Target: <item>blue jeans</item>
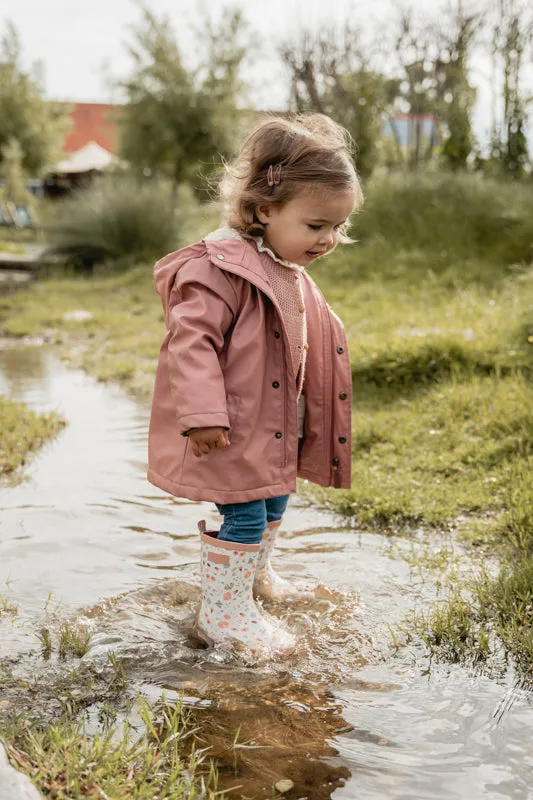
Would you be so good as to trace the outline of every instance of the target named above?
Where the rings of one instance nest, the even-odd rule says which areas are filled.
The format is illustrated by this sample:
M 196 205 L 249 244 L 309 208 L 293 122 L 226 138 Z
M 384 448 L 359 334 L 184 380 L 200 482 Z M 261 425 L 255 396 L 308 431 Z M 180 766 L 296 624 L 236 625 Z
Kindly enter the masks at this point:
M 226 504 L 216 504 L 219 512 L 225 517 L 217 539 L 222 540 L 250 544 L 260 543 L 268 522 L 281 520 L 288 503 L 289 495 L 278 497 L 242 503 Z

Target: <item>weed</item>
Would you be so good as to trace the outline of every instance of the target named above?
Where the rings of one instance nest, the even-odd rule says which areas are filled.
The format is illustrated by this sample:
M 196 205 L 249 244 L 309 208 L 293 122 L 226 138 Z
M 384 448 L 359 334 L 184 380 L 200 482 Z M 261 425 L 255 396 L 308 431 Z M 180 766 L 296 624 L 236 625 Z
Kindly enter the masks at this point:
M 61 625 L 59 632 L 58 647 L 59 657 L 63 659 L 69 654 L 71 654 L 80 659 L 87 652 L 91 637 L 90 632 L 79 626 L 71 626 L 70 623 L 66 622 Z
M 0 617 L 5 616 L 16 617 L 18 614 L 18 606 L 0 593 Z

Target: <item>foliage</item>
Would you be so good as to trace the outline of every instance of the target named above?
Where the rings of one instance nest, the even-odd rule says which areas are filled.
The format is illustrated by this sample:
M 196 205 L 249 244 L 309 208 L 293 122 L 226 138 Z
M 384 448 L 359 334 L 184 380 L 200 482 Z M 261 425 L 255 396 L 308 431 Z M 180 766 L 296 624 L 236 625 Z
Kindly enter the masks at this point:
M 519 190 L 511 183 L 472 175 L 431 172 L 415 175 L 399 173 L 375 178 L 370 185 L 366 202 L 355 222 L 352 234 L 367 245 L 371 239 L 377 253 L 382 241 L 383 263 L 363 263 L 359 266 L 367 274 L 375 268 L 380 275 L 393 269 L 398 276 L 413 281 L 418 263 L 424 276 L 429 268 L 434 271 L 450 270 L 456 260 L 455 274 L 479 280 L 481 284 L 488 284 L 494 276 L 501 277 L 504 266 L 531 259 L 533 255 L 533 196 L 527 186 Z M 401 273 L 402 250 L 410 251 L 411 255 Z M 394 258 L 387 257 L 392 247 L 396 248 Z M 473 259 L 483 259 L 482 263 L 476 263 Z M 479 268 L 480 276 L 474 273 Z
M 19 143 L 16 139 L 10 139 L 0 151 L 0 159 L 2 163 L 6 184 L 2 194 L 5 199 L 17 205 L 27 205 L 31 200 L 31 196 L 26 188 L 22 164 L 23 153 Z
M 450 5 L 447 9 L 442 20 L 433 21 L 425 19 L 421 22 L 416 19 L 413 7 L 405 9 L 400 14 L 395 44 L 395 49 L 400 69 L 400 90 L 394 106 L 413 116 L 412 126 L 414 133 L 406 154 L 409 167 L 416 170 L 423 162 L 430 161 L 435 151 L 440 152 L 445 166 L 454 170 L 466 167 L 468 157 L 472 149 L 471 116 L 476 93 L 469 83 L 468 62 L 472 46 L 481 25 L 481 16 L 475 13 L 465 14 L 460 3 L 456 9 Z M 440 125 L 440 131 L 435 126 L 428 137 L 422 137 L 422 118 L 426 115 L 433 115 Z M 394 130 L 394 119 L 390 123 Z M 439 138 L 442 142 L 439 150 Z
M 21 48 L 17 32 L 12 24 L 8 23 L 4 32 L 0 46 L 0 151 L 5 152 L 4 147 L 14 139 L 18 142 L 22 155 L 22 167 L 25 173 L 31 175 L 38 175 L 58 157 L 63 136 L 68 126 L 66 115 L 67 110 L 63 105 L 46 100 L 43 95 L 43 89 L 36 74 L 31 74 L 25 71 L 21 63 Z M 0 174 L 5 175 L 7 166 L 5 161 L 0 161 Z
M 341 28 L 324 28 L 317 36 L 304 29 L 294 40 L 283 43 L 280 53 L 289 74 L 292 104 L 299 111 L 317 111 L 331 115 L 349 130 L 357 145 L 360 172 L 365 177 L 369 176 L 380 159 L 390 166 L 406 163 L 413 170 L 432 159 L 437 148 L 439 133 L 435 126 L 428 137 L 423 133 L 423 118 L 432 114 L 441 122 L 444 141 L 442 152 L 445 163 L 455 169 L 464 167 L 472 148 L 471 125 L 470 120 L 475 93 L 468 81 L 467 61 L 480 21 L 479 15 L 464 15 L 460 8 L 455 12 L 449 9 L 444 26 L 415 22 L 413 10 L 404 10 L 400 16 L 394 43 L 397 65 L 391 77 L 378 67 L 374 52 L 378 50 L 377 42 L 363 44 L 358 28 L 350 20 Z M 396 117 L 398 113 L 410 115 L 409 143 L 402 142 Z M 393 141 L 382 138 L 382 129 L 386 119 Z
M 468 61 L 474 39 L 480 23 L 479 15 L 464 16 L 461 5 L 453 22 L 452 34 L 445 39 L 445 48 L 446 58 L 437 65 L 437 71 L 439 94 L 437 113 L 446 130 L 442 151 L 444 165 L 454 170 L 466 168 L 469 157 L 473 149 L 473 139 L 471 123 L 472 110 L 476 97 L 476 91 L 469 82 Z
M 529 158 L 526 134 L 527 120 L 527 108 L 531 99 L 524 98 L 521 88 L 527 51 L 533 46 L 533 18 L 530 8 L 519 0 L 496 0 L 494 10 L 492 55 L 494 72 L 499 71 L 501 75 L 503 102 L 503 113 L 499 121 L 494 115 L 493 122 L 489 166 L 495 167 L 505 174 L 518 178 L 524 175 Z
M 280 55 L 289 75 L 292 107 L 299 112 L 311 111 L 330 115 L 343 125 L 351 135 L 357 147 L 357 169 L 364 178 L 371 174 L 377 162 L 382 116 L 387 105 L 397 90 L 397 82 L 385 77 L 371 67 L 368 58 L 359 42 L 355 27 L 349 22 L 341 33 L 333 27 L 324 27 L 317 36 L 304 29 L 292 40 L 287 41 L 280 47 Z
M 241 40 L 245 28 L 241 11 L 228 12 L 217 29 L 210 23 L 205 30 L 201 46 L 208 55 L 196 70 L 188 69 L 185 65 L 172 28 L 167 20 L 158 18 L 150 11 L 143 9 L 142 21 L 134 32 L 134 42 L 128 50 L 135 64 L 131 76 L 121 84 L 127 98 L 122 119 L 122 155 L 135 167 L 160 171 L 169 177 L 175 186 L 193 177 L 202 163 L 211 161 L 216 154 L 226 156 L 232 151 L 236 122 L 236 103 L 243 88 L 238 74 L 246 50 Z
M 89 268 L 95 263 L 114 260 L 116 268 L 118 260 L 124 266 L 133 259 L 150 258 L 176 249 L 178 245 L 179 227 L 179 216 L 170 199 L 168 193 L 159 181 L 151 180 L 140 180 L 124 175 L 111 175 L 95 181 L 88 187 L 63 200 L 53 208 L 53 218 L 48 226 L 49 254 L 61 256 L 74 265 Z

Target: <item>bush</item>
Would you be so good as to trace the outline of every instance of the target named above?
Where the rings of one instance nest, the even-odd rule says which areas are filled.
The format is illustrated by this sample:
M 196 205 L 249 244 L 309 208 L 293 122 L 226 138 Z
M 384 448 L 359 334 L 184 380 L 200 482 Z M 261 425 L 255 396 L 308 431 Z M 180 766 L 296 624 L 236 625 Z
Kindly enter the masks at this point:
M 122 176 L 99 178 L 87 188 L 77 192 L 54 206 L 54 220 L 46 227 L 50 244 L 47 254 L 62 257 L 68 263 L 80 268 L 92 269 L 93 265 L 102 262 L 113 262 L 114 267 L 125 266 L 143 259 L 150 260 L 177 249 L 180 218 L 172 203 L 167 189 L 155 181 L 141 181 Z
M 354 218 L 353 236 L 364 244 L 374 239 L 393 246 L 397 249 L 437 251 L 447 258 L 482 258 L 490 263 L 511 264 L 518 262 L 531 262 L 533 255 L 533 193 L 529 185 L 493 180 L 470 174 L 428 173 L 402 173 L 373 178 L 366 188 L 367 199 L 359 216 Z

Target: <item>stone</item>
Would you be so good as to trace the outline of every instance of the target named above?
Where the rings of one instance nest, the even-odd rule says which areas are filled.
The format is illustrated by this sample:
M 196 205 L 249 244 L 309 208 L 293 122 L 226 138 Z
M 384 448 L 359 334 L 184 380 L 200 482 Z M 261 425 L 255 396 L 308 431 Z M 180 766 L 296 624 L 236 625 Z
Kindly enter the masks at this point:
M 280 779 L 275 784 L 275 788 L 280 794 L 284 794 L 294 788 L 294 782 L 289 779 Z
M 28 777 L 16 771 L 10 764 L 8 760 L 3 746 L 0 741 L 0 800 L 43 800 L 43 796 L 39 792 Z

